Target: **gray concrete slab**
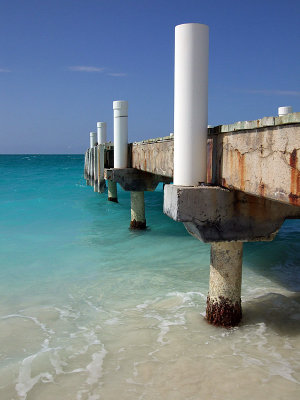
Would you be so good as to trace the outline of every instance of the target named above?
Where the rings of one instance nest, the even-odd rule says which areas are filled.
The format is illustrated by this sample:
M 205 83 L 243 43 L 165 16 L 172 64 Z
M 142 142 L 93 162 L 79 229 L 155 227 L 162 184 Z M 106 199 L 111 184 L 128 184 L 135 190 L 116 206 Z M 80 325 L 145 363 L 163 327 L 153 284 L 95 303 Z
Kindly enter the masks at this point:
M 231 190 L 219 187 L 204 186 L 196 187 L 187 187 L 171 185 L 166 185 L 164 191 L 164 213 L 176 221 L 183 222 L 188 232 L 203 242 L 246 241 L 272 240 L 286 218 L 300 218 L 300 208 L 290 205 L 284 204 L 258 197 L 249 195 L 239 191 Z
M 153 174 L 133 168 L 125 168 L 123 169 L 113 168 L 111 169 L 105 169 L 104 175 L 105 179 L 113 181 L 119 184 L 124 190 L 129 191 L 153 191 L 157 186 L 160 182 L 168 183 L 172 180 L 170 178 L 159 175 Z

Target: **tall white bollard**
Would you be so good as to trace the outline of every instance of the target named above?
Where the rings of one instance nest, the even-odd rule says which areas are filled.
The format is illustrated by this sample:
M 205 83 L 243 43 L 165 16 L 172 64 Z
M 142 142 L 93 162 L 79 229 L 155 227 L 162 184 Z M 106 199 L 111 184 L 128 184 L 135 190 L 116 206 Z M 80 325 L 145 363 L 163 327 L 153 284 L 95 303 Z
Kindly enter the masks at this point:
M 128 101 L 113 101 L 114 117 L 114 168 L 127 168 L 128 143 Z
M 107 127 L 106 122 L 97 122 L 97 139 L 98 145 L 101 144 L 105 144 L 107 140 Z
M 279 117 L 285 115 L 286 115 L 293 112 L 292 106 L 281 106 L 283 107 L 278 107 L 278 115 Z
M 97 136 L 96 132 L 90 132 L 90 148 L 94 147 L 97 141 Z
M 206 182 L 206 159 L 207 137 L 208 109 L 208 60 L 209 38 L 209 29 L 207 25 L 195 23 L 190 23 L 175 26 L 175 65 L 174 88 L 174 185 L 193 186 L 198 185 L 202 182 Z

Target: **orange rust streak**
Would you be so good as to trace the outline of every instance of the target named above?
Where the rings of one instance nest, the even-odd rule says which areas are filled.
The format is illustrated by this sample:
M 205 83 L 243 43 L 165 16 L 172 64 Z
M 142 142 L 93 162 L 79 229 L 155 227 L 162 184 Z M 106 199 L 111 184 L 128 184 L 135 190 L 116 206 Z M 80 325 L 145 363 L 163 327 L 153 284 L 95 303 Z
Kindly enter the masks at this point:
M 212 156 L 213 144 L 212 139 L 208 139 L 207 144 L 207 183 L 212 183 Z
M 265 185 L 262 181 L 259 186 L 260 195 L 264 197 L 265 195 Z
M 237 151 L 238 160 L 239 168 L 238 166 L 240 178 L 240 186 L 241 190 L 245 190 L 244 172 L 244 155 Z
M 289 195 L 289 202 L 292 204 L 300 206 L 300 172 L 297 168 L 298 157 L 297 156 L 297 151 L 295 148 L 292 153 L 290 155 L 291 177 L 291 192 Z

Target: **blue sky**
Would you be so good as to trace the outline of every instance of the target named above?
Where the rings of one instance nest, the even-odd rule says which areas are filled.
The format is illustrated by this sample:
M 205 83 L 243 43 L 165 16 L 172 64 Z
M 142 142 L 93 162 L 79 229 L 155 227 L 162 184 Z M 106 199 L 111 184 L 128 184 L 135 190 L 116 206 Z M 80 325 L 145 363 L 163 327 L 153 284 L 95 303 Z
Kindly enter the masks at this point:
M 300 110 L 300 0 L 225 1 L 169 0 L 0 0 L 0 153 L 82 153 L 89 145 L 89 131 L 96 130 L 96 121 L 106 121 L 108 125 L 108 139 L 113 139 L 113 119 L 112 100 L 129 100 L 129 141 L 168 135 L 173 129 L 174 27 L 180 23 L 195 22 L 207 24 L 210 28 L 209 93 L 209 124 L 215 125 L 276 115 L 278 106 L 292 105 L 295 112 Z

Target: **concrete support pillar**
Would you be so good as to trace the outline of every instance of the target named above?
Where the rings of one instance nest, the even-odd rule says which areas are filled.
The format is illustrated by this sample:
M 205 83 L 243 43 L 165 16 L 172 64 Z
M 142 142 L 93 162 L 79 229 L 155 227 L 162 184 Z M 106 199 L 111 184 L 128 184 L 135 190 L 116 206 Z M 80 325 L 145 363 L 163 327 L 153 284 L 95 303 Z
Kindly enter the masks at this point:
M 131 191 L 131 217 L 130 228 L 133 229 L 146 229 L 145 209 L 144 198 L 144 191 Z
M 94 182 L 94 155 L 93 146 L 90 150 L 90 186 L 93 186 Z
M 98 192 L 98 146 L 96 146 L 93 148 L 94 158 L 94 192 Z
M 97 147 L 97 175 L 98 173 L 97 178 L 98 183 L 97 186 L 97 192 L 102 193 L 105 191 L 106 186 L 104 176 L 104 146 L 103 144 L 99 144 Z
M 209 294 L 207 298 L 206 318 L 209 323 L 217 326 L 232 327 L 238 325 L 242 317 L 241 300 L 241 288 L 242 266 L 243 242 L 217 242 L 211 244 L 210 282 L 209 283 Z
M 88 149 L 85 153 L 84 171 L 84 179 L 87 180 L 88 178 Z
M 107 140 L 107 126 L 106 122 L 97 122 L 97 131 L 98 153 L 98 180 L 97 191 L 101 193 L 105 192 L 106 183 L 105 185 L 104 174 L 104 146 Z
M 117 191 L 117 184 L 115 182 L 108 180 L 107 179 L 108 191 L 108 201 L 116 202 L 116 203 L 118 202 Z
M 90 149 L 88 149 L 87 152 L 87 158 L 86 162 L 87 162 L 86 168 L 87 172 L 86 171 L 87 175 L 86 182 L 89 187 L 90 183 Z

